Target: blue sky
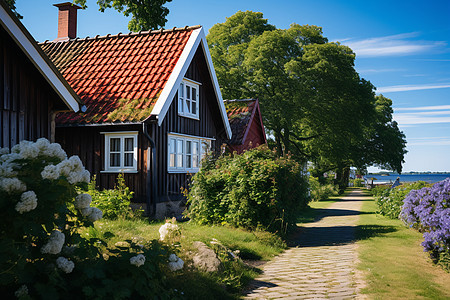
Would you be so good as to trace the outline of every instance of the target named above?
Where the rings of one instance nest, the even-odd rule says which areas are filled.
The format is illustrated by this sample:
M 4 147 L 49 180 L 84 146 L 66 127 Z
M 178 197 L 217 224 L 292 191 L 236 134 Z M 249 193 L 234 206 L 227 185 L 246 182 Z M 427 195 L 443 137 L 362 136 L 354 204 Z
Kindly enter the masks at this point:
M 360 75 L 374 84 L 378 92 L 393 100 L 394 116 L 407 138 L 408 144 L 403 171 L 450 171 L 450 0 L 371 1 L 293 0 L 289 1 L 241 0 L 216 1 L 198 0 L 174 0 L 166 6 L 170 9 L 166 28 L 181 27 L 188 25 L 203 25 L 206 31 L 216 23 L 222 22 L 239 10 L 261 11 L 269 22 L 279 28 L 288 28 L 291 23 L 316 25 L 323 27 L 324 34 L 331 41 L 338 41 L 351 47 L 356 53 L 356 68 Z M 39 0 L 17 0 L 17 10 L 25 17 L 22 21 L 37 41 L 53 40 L 57 33 L 57 8 L 52 6 L 57 1 Z M 98 12 L 96 1 L 88 0 L 88 10 L 78 12 L 78 37 L 123 33 L 128 32 L 127 27 L 128 19 L 112 9 L 104 13 Z

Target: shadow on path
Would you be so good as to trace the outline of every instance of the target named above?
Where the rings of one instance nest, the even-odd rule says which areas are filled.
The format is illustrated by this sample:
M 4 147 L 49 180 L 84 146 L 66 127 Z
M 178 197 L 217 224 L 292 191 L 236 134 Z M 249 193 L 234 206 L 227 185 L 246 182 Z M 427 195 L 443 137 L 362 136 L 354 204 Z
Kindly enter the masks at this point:
M 392 232 L 394 232 L 398 229 L 392 226 L 368 225 L 364 225 L 360 226 L 341 226 L 319 227 L 305 227 L 299 228 L 299 232 L 296 239 L 289 242 L 289 247 L 315 247 L 324 246 L 343 245 L 356 242 L 358 240 L 362 240 Z

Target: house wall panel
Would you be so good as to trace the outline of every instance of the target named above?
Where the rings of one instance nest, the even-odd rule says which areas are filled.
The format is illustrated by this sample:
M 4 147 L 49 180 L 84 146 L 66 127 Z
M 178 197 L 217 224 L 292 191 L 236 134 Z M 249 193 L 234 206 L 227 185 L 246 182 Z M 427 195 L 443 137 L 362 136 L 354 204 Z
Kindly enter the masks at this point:
M 1 127 L 0 134 L 0 147 L 11 147 L 23 140 L 27 140 L 34 141 L 41 137 L 49 138 L 51 130 L 49 114 L 56 104 L 61 102 L 59 97 L 31 62 L 5 30 L 0 25 L 0 123 Z

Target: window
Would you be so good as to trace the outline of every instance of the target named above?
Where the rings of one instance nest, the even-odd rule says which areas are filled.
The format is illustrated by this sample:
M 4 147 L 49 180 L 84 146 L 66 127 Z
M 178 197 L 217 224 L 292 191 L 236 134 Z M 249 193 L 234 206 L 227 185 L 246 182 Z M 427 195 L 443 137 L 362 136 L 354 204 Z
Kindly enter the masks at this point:
M 178 114 L 182 116 L 198 119 L 199 117 L 199 83 L 195 83 L 195 82 L 184 79 L 180 85 L 178 93 Z
M 168 145 L 169 149 L 168 154 L 168 168 L 169 172 L 198 172 L 200 165 L 200 161 L 211 147 L 211 140 L 204 138 L 180 135 L 169 134 L 168 139 Z
M 109 132 L 107 133 L 103 133 L 105 136 L 105 172 L 133 172 L 137 171 L 137 132 Z

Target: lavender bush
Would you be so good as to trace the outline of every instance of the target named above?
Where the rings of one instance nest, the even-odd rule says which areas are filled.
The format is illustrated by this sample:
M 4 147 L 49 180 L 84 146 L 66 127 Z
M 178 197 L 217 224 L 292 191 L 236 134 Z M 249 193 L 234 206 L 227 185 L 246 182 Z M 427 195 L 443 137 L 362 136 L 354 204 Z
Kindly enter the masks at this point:
M 424 240 L 422 244 L 424 251 L 429 252 L 433 259 L 443 264 L 444 257 L 448 257 L 450 250 L 450 177 L 444 180 L 435 184 L 430 188 L 423 188 L 419 190 L 414 190 L 409 193 L 405 199 L 400 218 L 411 227 L 415 228 L 423 233 Z M 447 262 L 444 268 L 448 269 L 448 259 L 446 259 Z

